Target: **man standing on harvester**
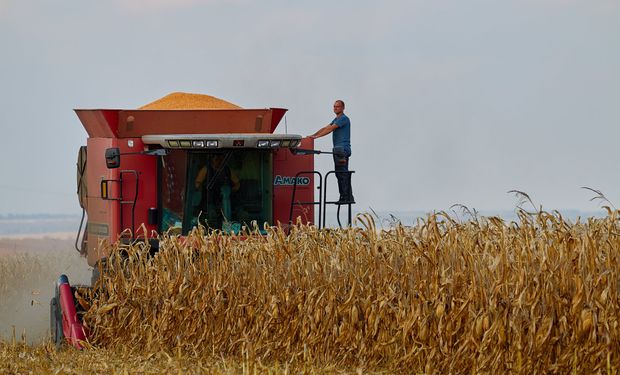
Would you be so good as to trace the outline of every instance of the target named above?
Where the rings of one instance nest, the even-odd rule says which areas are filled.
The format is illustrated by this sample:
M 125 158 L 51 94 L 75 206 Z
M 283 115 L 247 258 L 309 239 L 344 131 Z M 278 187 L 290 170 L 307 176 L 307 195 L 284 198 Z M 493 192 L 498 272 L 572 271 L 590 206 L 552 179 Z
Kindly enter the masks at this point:
M 351 180 L 351 174 L 341 172 L 348 172 L 348 162 L 351 155 L 350 134 L 350 120 L 344 113 L 345 103 L 341 100 L 336 100 L 333 107 L 336 118 L 328 125 L 322 128 L 309 137 L 315 139 L 326 135 L 332 132 L 333 146 L 333 155 L 340 196 L 338 203 L 343 204 L 354 203 L 354 198 L 352 193 Z

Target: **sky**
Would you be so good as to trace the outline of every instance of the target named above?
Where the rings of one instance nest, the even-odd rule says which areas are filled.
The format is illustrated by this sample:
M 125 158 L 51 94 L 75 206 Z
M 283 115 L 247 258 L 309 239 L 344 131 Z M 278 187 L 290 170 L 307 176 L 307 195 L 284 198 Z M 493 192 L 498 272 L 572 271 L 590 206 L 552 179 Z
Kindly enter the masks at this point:
M 135 108 L 175 91 L 211 94 L 247 108 L 288 107 L 287 132 L 308 136 L 332 120 L 334 99 L 343 99 L 351 121 L 353 186 L 358 210 L 444 210 L 457 203 L 485 211 L 513 209 L 518 200 L 506 191 L 520 189 L 546 209 L 598 210 L 599 204 L 583 186 L 599 189 L 620 208 L 620 174 L 617 169 L 620 134 L 620 0 L 388 0 L 384 1 L 114 0 L 82 1 L 0 0 L 0 123 L 3 145 L 0 149 L 0 213 L 80 213 L 76 192 L 76 159 L 79 146 L 85 144 L 87 136 L 74 112 L 73 108 Z M 333 168 L 329 155 L 319 155 L 315 166 L 324 172 Z M 331 137 L 317 139 L 316 148 L 330 150 Z

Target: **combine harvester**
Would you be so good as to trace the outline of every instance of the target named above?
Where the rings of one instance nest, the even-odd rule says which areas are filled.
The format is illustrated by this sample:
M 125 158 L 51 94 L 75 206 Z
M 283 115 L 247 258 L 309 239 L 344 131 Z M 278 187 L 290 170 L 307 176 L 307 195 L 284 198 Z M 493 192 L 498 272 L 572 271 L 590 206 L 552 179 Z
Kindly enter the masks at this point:
M 113 243 L 119 240 L 127 244 L 147 240 L 153 253 L 159 249 L 158 233 L 169 233 L 185 235 L 198 224 L 223 234 L 240 232 L 244 226 L 251 227 L 252 223 L 287 226 L 298 221 L 313 225 L 317 206 L 318 227 L 325 226 L 325 209 L 327 204 L 336 204 L 340 214 L 340 203 L 327 201 L 327 179 L 334 171 L 323 175 L 314 169 L 314 155 L 322 152 L 314 149 L 313 139 L 289 134 L 273 134 L 287 110 L 280 108 L 258 109 L 242 109 L 213 97 L 179 93 L 170 95 L 140 109 L 130 110 L 106 109 L 80 109 L 74 110 L 88 133 L 87 146 L 80 147 L 78 159 L 78 196 L 87 220 L 84 231 L 80 225 L 75 248 L 86 257 L 89 266 L 93 267 L 93 283 L 99 276 L 100 265 L 105 264 L 107 246 L 98 246 L 102 242 Z M 76 309 L 75 286 L 71 286 L 67 276 L 61 275 L 57 281 L 55 294 L 50 303 L 50 318 L 52 339 L 58 346 L 65 342 L 78 348 L 87 337 Z M 196 109 L 196 104 L 187 104 L 188 99 L 195 100 L 208 99 L 210 109 Z M 351 204 L 348 202 L 348 224 L 351 225 Z M 315 201 L 315 184 L 319 199 Z

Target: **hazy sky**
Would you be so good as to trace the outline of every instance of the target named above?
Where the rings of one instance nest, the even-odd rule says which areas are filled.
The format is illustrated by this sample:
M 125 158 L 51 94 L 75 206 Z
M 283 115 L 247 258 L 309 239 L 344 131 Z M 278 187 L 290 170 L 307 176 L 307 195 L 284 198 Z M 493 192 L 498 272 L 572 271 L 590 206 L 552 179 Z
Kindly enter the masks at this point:
M 87 137 L 72 108 L 134 108 L 174 91 L 211 94 L 249 108 L 288 107 L 288 132 L 307 136 L 332 120 L 333 99 L 344 99 L 352 125 L 354 191 L 359 209 L 394 210 L 442 210 L 457 202 L 486 211 L 514 208 L 515 198 L 505 192 L 511 189 L 524 190 L 547 209 L 598 209 L 581 185 L 601 189 L 620 208 L 620 0 L 471 0 L 336 1 L 114 0 L 102 1 L 0 0 L 0 123 L 3 145 L 0 149 L 0 213 L 79 213 L 75 190 L 77 150 Z M 332 168 L 331 158 L 322 155 L 316 165 L 324 171 Z M 330 149 L 331 137 L 318 140 L 318 148 Z

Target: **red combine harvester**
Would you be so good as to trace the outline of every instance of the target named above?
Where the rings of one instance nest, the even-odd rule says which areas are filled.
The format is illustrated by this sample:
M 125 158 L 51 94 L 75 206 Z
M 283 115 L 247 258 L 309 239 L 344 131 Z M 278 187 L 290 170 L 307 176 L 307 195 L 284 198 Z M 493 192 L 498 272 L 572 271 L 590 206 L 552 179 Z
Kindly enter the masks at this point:
M 93 278 L 98 278 L 99 263 L 105 264 L 107 246 L 97 246 L 101 242 L 113 243 L 119 240 L 129 243 L 148 241 L 154 250 L 158 250 L 158 233 L 186 234 L 199 224 L 223 234 L 240 232 L 244 226 L 287 225 L 300 219 L 304 223 L 313 224 L 317 204 L 319 228 L 321 224 L 321 209 L 325 209 L 325 201 L 323 176 L 314 169 L 314 159 L 313 140 L 296 135 L 273 133 L 287 110 L 279 108 L 259 109 L 147 110 L 79 109 L 75 111 L 88 134 L 87 146 L 81 146 L 78 158 L 78 195 L 87 220 L 83 234 L 81 224 L 75 246 L 87 259 L 88 265 L 94 267 Z M 57 283 L 55 296 L 50 303 L 52 339 L 59 345 L 65 341 L 79 348 L 86 335 L 80 321 L 74 298 L 75 286 L 70 286 L 68 278 L 62 274 Z M 315 178 L 318 182 L 319 202 L 314 200 Z

